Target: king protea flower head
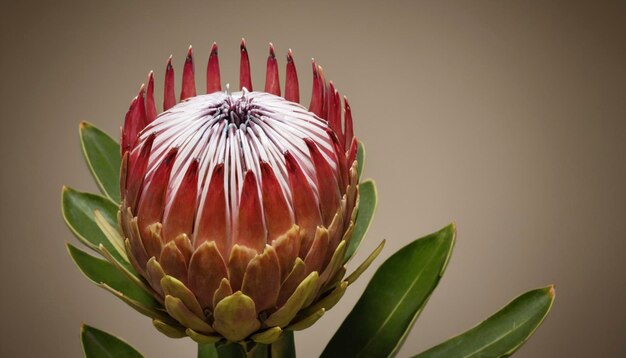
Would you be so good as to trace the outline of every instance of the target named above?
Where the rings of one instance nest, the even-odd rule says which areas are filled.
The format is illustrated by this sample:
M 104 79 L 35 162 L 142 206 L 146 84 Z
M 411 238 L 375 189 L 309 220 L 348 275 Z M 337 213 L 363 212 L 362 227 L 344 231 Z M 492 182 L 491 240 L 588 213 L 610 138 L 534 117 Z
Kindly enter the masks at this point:
M 277 59 L 270 43 L 264 91 L 253 91 L 248 53 L 242 39 L 239 92 L 222 87 L 216 43 L 212 45 L 206 73 L 206 94 L 197 94 L 194 79 L 194 61 L 190 46 L 184 65 L 180 101 L 176 103 L 172 59 L 168 60 L 164 82 L 163 112 L 157 115 L 152 72 L 131 104 L 122 129 L 122 159 L 120 225 L 126 241 L 126 250 L 133 266 L 149 284 L 171 319 L 154 319 L 155 326 L 170 336 L 188 335 L 199 342 L 252 340 L 269 344 L 286 328 L 299 329 L 308 327 L 336 303 L 346 286 L 344 256 L 356 217 L 358 196 L 357 141 L 353 133 L 351 110 L 346 99 L 342 99 L 332 82 L 326 83 L 322 69 L 313 61 L 313 91 L 308 109 L 300 105 L 298 78 L 291 50 L 287 55 L 285 89 L 281 92 Z

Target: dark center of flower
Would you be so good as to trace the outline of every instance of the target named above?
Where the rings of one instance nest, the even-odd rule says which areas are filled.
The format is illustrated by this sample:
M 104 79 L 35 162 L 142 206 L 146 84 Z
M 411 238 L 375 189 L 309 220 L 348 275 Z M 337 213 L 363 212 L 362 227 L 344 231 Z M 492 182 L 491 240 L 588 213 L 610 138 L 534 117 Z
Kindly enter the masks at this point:
M 234 97 L 230 96 L 224 99 L 223 103 L 215 112 L 214 116 L 223 116 L 229 124 L 232 123 L 239 129 L 242 124 L 246 124 L 250 120 L 251 116 L 256 116 L 257 114 L 255 110 L 259 108 L 253 104 L 253 99 L 246 96 L 245 91 L 241 97 Z

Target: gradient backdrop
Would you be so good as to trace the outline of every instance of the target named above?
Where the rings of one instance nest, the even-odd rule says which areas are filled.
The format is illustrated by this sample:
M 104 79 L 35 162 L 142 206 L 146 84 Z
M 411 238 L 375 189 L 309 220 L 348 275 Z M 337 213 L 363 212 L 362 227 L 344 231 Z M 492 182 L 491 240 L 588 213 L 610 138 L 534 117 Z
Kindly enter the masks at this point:
M 358 134 L 368 149 L 366 175 L 377 179 L 380 201 L 376 219 L 357 259 L 362 259 L 385 237 L 389 243 L 374 266 L 410 241 L 456 220 L 459 227 L 458 242 L 446 275 L 397 356 L 407 357 L 469 328 L 524 291 L 555 282 L 558 296 L 552 313 L 530 342 L 519 352 L 519 357 L 626 357 L 626 160 L 626 6 L 607 2 L 584 5 L 568 1 L 377 2 L 355 1 L 348 3 L 318 1 L 271 3 L 260 1 L 147 2 L 129 1 L 3 1 L 0 13 L 0 163 L 2 244 L 0 250 L 1 314 L 0 357 L 80 357 L 79 326 L 83 321 L 121 336 L 150 357 L 194 357 L 195 345 L 189 340 L 168 340 L 153 329 L 149 321 L 82 277 L 66 254 L 64 242 L 76 242 L 63 223 L 60 211 L 61 185 L 66 184 L 81 190 L 97 191 L 79 150 L 78 122 L 87 119 L 116 137 L 128 106 L 150 69 L 156 70 L 159 97 L 165 63 L 171 53 L 179 76 L 187 47 L 194 44 L 200 89 L 204 89 L 204 71 L 211 41 L 219 42 L 223 81 L 238 84 L 239 39 L 245 35 L 251 54 L 254 84 L 262 87 L 268 42 L 275 43 L 282 69 L 285 51 L 292 47 L 300 74 L 304 103 L 308 103 L 311 79 L 310 60 L 313 55 L 351 102 Z M 297 334 L 299 357 L 316 357 L 352 307 L 373 273 L 373 268 L 348 293 L 341 303 L 310 330 Z

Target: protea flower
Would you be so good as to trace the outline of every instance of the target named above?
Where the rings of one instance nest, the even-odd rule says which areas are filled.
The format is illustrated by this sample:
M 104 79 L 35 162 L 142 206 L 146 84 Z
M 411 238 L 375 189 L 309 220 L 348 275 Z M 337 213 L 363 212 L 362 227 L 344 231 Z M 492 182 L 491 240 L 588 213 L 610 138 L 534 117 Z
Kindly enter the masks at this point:
M 354 135 L 350 108 L 313 60 L 313 92 L 308 110 L 299 104 L 298 80 L 291 50 L 287 56 L 285 93 L 281 98 L 277 61 L 271 43 L 264 92 L 253 92 L 247 49 L 242 39 L 240 92 L 222 91 L 216 43 L 212 47 L 207 70 L 207 94 L 196 95 L 191 47 L 184 65 L 180 103 L 176 104 L 171 57 L 166 68 L 163 113 L 157 115 L 152 72 L 131 104 L 122 129 L 121 145 L 87 122 L 80 125 L 82 152 L 104 196 L 63 188 L 63 214 L 69 228 L 85 246 L 101 254 L 105 261 L 68 244 L 68 253 L 85 276 L 149 318 L 158 330 L 170 337 L 190 337 L 198 343 L 198 357 L 295 357 L 293 331 L 309 327 L 338 302 L 348 286 L 366 270 L 383 248 L 384 241 L 346 278 L 346 265 L 367 231 L 376 207 L 376 190 L 373 180 L 359 182 L 364 152 Z M 364 292 L 323 351 L 322 357 L 370 356 L 385 357 L 396 354 L 445 271 L 456 238 L 454 223 L 401 248 L 379 267 Z M 550 286 L 528 292 L 477 326 L 416 356 L 511 356 L 542 323 L 554 300 L 554 288 Z M 85 355 L 141 355 L 125 342 L 86 325 L 81 334 Z
M 163 112 L 157 115 L 152 71 L 131 105 L 124 122 L 121 139 L 122 148 L 121 201 L 119 220 L 126 243 L 126 251 L 133 266 L 149 284 L 171 319 L 154 319 L 155 327 L 170 336 L 188 335 L 198 342 L 213 342 L 217 340 L 271 342 L 279 337 L 284 328 L 299 329 L 308 327 L 336 303 L 346 288 L 344 256 L 354 225 L 358 199 L 357 140 L 353 133 L 351 110 L 346 99 L 342 100 L 332 82 L 326 83 L 322 69 L 313 61 L 313 90 L 308 109 L 299 104 L 299 84 L 292 53 L 288 52 L 284 97 L 281 93 L 277 60 L 270 43 L 264 92 L 253 91 L 248 53 L 242 39 L 239 92 L 222 87 L 216 43 L 212 45 L 206 76 L 206 94 L 196 94 L 192 48 L 188 52 L 184 66 L 179 104 L 174 91 L 174 72 L 170 57 L 165 74 Z

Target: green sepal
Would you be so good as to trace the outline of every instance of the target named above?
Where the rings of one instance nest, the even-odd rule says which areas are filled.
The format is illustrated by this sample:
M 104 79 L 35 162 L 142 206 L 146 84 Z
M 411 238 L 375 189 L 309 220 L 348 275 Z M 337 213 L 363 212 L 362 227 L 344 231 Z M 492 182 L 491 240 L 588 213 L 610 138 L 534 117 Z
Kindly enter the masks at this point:
M 276 341 L 281 335 L 283 331 L 281 328 L 276 326 L 277 327 L 272 327 L 264 331 L 255 334 L 250 337 L 251 340 L 257 343 L 266 344 L 270 344 Z
M 67 249 L 70 256 L 79 269 L 88 279 L 97 284 L 105 284 L 114 290 L 135 301 L 142 305 L 151 308 L 159 307 L 159 303 L 149 294 L 117 269 L 110 262 L 92 256 L 68 243 Z
M 343 264 L 343 260 L 347 246 L 346 240 L 341 240 L 334 252 L 327 266 L 320 275 L 320 281 L 324 283 L 324 285 L 328 284 L 330 280 L 338 271 Z M 325 286 L 322 291 L 324 291 L 329 288 Z
M 130 345 L 119 338 L 108 333 L 90 326 L 82 324 L 81 327 L 81 344 L 83 352 L 85 358 L 112 358 L 116 357 L 125 358 L 141 358 L 144 356 Z
M 310 327 L 316 322 L 323 316 L 325 312 L 325 308 L 321 308 L 308 316 L 306 316 L 302 319 L 295 322 L 287 327 L 287 329 L 295 331 L 303 330 Z
M 176 323 L 167 323 L 162 321 L 158 319 L 153 319 L 152 322 L 153 325 L 156 329 L 167 337 L 176 339 L 186 337 L 187 335 L 183 327 L 180 326 Z
M 319 300 L 313 305 L 306 308 L 299 313 L 299 315 L 307 316 L 313 314 L 319 310 L 323 308 L 327 311 L 334 307 L 337 304 L 344 294 L 348 286 L 348 281 L 343 281 L 325 296 Z
M 287 326 L 296 315 L 311 294 L 315 290 L 319 276 L 315 270 L 307 276 L 298 286 L 292 295 L 287 300 L 284 305 L 271 315 L 267 319 L 264 323 L 269 326 L 276 326 L 283 327 Z
M 163 290 L 164 295 L 169 295 L 180 299 L 185 306 L 198 317 L 204 317 L 204 314 L 202 308 L 197 300 L 196 296 L 179 280 L 169 275 L 165 275 L 160 281 L 161 286 Z M 157 260 L 153 261 L 158 264 Z
M 362 273 L 366 271 L 380 253 L 384 247 L 386 240 L 383 240 L 374 250 L 357 268 L 357 269 L 344 279 L 349 285 L 356 281 L 360 277 Z
M 164 304 L 167 311 L 170 315 L 184 326 L 190 328 L 199 333 L 213 333 L 214 329 L 206 322 L 195 314 L 185 305 L 181 299 L 168 295 L 165 297 Z
M 212 335 L 204 334 L 197 332 L 191 328 L 187 328 L 186 333 L 191 339 L 200 344 L 213 344 L 223 339 L 224 338 L 220 335 Z
M 95 251 L 99 253 L 99 245 L 103 244 L 116 260 L 130 271 L 135 273 L 126 256 L 122 256 L 118 247 L 121 243 L 117 243 L 110 240 L 100 227 L 106 222 L 110 227 L 117 227 L 117 215 L 118 209 L 117 205 L 108 199 L 94 194 L 81 192 L 65 186 L 62 191 L 62 210 L 64 219 L 68 227 L 77 238 L 85 245 Z
M 254 300 L 240 291 L 238 291 L 233 294 L 224 298 L 216 305 L 213 313 L 215 321 L 213 325 L 216 330 L 228 340 L 234 342 L 241 341 L 249 335 L 260 328 L 261 324 L 259 320 L 258 321 Z
M 345 264 L 338 269 L 336 273 L 329 281 L 325 283 L 325 285 L 323 289 L 323 292 L 325 292 L 332 288 L 336 287 L 344 278 L 347 270 Z
M 369 179 L 359 184 L 358 211 L 353 232 L 348 244 L 344 259 L 344 263 L 348 261 L 353 256 L 370 227 L 377 204 L 377 193 L 375 184 L 373 180 Z
M 79 132 L 82 150 L 88 166 L 99 188 L 106 197 L 116 203 L 120 203 L 120 196 L 119 185 L 121 160 L 120 147 L 118 143 L 105 133 L 91 124 L 84 121 L 80 123 Z
M 554 286 L 532 290 L 522 294 L 496 313 L 478 325 L 462 334 L 446 341 L 414 357 L 415 358 L 430 358 L 463 357 L 473 358 L 484 357 L 508 357 L 520 348 L 542 323 L 549 312 L 554 301 Z
M 415 241 L 401 249 L 384 262 L 376 272 L 359 300 L 333 337 L 322 354 L 322 357 L 362 356 L 385 357 L 393 355 L 402 343 L 439 281 L 444 271 L 453 247 L 456 227 L 452 224 L 437 232 Z

